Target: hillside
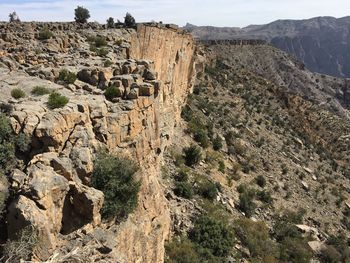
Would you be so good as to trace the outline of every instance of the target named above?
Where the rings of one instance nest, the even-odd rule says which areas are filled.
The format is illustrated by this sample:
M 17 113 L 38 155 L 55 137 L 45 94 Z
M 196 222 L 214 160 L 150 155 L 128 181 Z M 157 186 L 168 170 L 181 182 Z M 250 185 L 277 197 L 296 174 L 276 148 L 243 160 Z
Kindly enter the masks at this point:
M 349 80 L 309 72 L 300 61 L 260 40 L 206 41 L 197 44 L 191 35 L 173 25 L 150 23 L 129 27 L 106 28 L 98 23 L 1 23 L 0 54 L 0 226 L 0 260 L 7 262 L 119 262 L 217 263 L 226 262 L 341 262 L 348 263 L 350 256 L 350 192 L 349 185 L 350 167 Z
M 260 39 L 268 41 L 274 46 L 294 56 L 303 62 L 309 70 L 338 77 L 350 77 L 350 58 L 348 52 L 350 41 L 350 34 L 349 29 L 350 21 L 350 17 L 345 17 L 337 19 L 332 17 L 317 17 L 312 19 L 302 20 L 280 20 L 264 25 L 254 25 L 243 28 L 198 27 L 190 24 L 186 25 L 185 29 L 189 30 L 195 37 L 203 40 L 214 39 L 222 40 L 225 39 Z
M 349 255 L 349 165 L 349 140 L 350 126 L 340 112 L 323 102 L 325 94 L 313 95 L 314 80 L 321 76 L 299 68 L 300 64 L 284 53 L 268 45 L 249 41 L 238 45 L 234 42 L 218 41 L 205 44 L 200 53 L 205 54 L 207 61 L 205 71 L 199 74 L 194 89 L 182 114 L 184 120 L 182 132 L 168 155 L 166 164 L 163 168 L 164 183 L 174 190 L 170 195 L 173 232 L 178 239 L 169 244 L 167 251 L 169 262 L 181 262 L 174 259 L 177 253 L 191 257 L 192 262 L 205 261 L 208 257 L 205 249 L 211 249 L 214 256 L 207 262 L 247 262 L 327 262 L 347 262 Z M 234 249 L 228 254 L 223 253 L 226 242 L 230 242 L 229 235 L 222 235 L 219 242 L 215 233 L 209 230 L 215 223 L 218 229 L 221 223 L 228 227 L 224 230 L 233 232 L 236 239 Z M 191 145 L 199 147 L 201 157 L 194 165 L 187 162 L 197 156 L 188 150 Z M 206 229 L 212 238 L 198 237 L 198 229 Z M 330 78 L 327 85 L 337 85 L 343 80 Z M 301 86 L 285 86 L 291 79 Z M 204 215 L 204 219 L 198 220 L 198 215 Z M 201 248 L 194 249 L 199 243 Z

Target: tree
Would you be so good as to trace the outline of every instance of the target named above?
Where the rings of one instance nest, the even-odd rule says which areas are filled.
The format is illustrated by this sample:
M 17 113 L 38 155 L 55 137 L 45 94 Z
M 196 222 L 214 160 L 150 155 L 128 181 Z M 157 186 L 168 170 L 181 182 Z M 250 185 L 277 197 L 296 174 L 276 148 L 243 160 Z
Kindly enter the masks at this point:
M 75 21 L 78 23 L 87 23 L 87 21 L 90 17 L 90 15 L 89 10 L 81 6 L 78 6 L 75 10 Z
M 20 20 L 16 12 L 15 11 L 9 14 L 9 22 L 11 23 L 16 22 L 20 22 Z
M 91 182 L 93 187 L 103 192 L 105 198 L 101 213 L 103 218 L 109 219 L 116 218 L 118 221 L 123 219 L 136 208 L 138 201 L 138 193 L 140 189 L 140 181 L 136 180 L 135 174 L 138 170 L 138 167 L 133 160 L 120 156 L 115 156 L 105 152 L 102 152 L 98 154 L 94 164 L 94 169 L 92 175 L 92 180 Z
M 124 22 L 125 26 L 130 27 L 132 27 L 136 25 L 136 23 L 135 19 L 130 13 L 126 13 L 126 14 Z
M 114 28 L 115 22 L 114 23 L 114 18 L 113 17 L 109 17 L 106 22 L 107 22 L 107 28 Z
M 187 147 L 183 149 L 183 151 L 185 155 L 185 162 L 187 166 L 193 166 L 197 164 L 201 161 L 202 157 L 201 148 L 195 145 L 191 145 L 190 147 Z

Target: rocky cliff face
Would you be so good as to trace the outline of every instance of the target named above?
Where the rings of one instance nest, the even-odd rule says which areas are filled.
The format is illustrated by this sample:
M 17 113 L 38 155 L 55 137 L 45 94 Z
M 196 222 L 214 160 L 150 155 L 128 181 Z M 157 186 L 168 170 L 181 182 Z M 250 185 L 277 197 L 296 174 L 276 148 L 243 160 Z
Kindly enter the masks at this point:
M 337 19 L 332 17 L 319 17 L 305 20 L 280 20 L 264 25 L 256 25 L 243 28 L 226 28 L 204 27 L 197 27 L 189 24 L 185 28 L 192 32 L 197 38 L 202 39 L 260 39 L 268 41 L 276 47 L 293 55 L 305 63 L 306 67 L 311 70 L 316 72 L 339 77 L 350 77 L 349 53 L 347 52 L 350 44 L 350 31 L 349 33 L 350 18 L 346 17 Z
M 194 44 L 191 36 L 179 30 L 157 25 L 139 25 L 136 31 L 129 29 L 118 29 L 104 30 L 97 25 L 76 28 L 75 24 L 0 24 L 3 32 L 0 42 L 2 52 L 0 58 L 0 84 L 3 104 L 12 106 L 11 121 L 15 133 L 23 132 L 31 137 L 31 148 L 28 153 L 29 159 L 11 174 L 11 182 L 16 194 L 8 209 L 7 230 L 10 238 L 26 225 L 30 224 L 39 229 L 41 239 L 35 255 L 39 259 L 46 259 L 65 245 L 81 247 L 81 242 L 86 239 L 95 244 L 89 254 L 89 260 L 100 260 L 99 245 L 107 246 L 111 251 L 108 256 L 111 262 L 162 262 L 164 257 L 164 242 L 169 233 L 170 221 L 169 211 L 159 182 L 161 154 L 171 142 L 174 127 L 179 119 L 181 107 L 192 84 Z M 99 211 L 103 203 L 103 193 L 89 186 L 94 156 L 100 147 L 106 147 L 112 152 L 130 156 L 139 162 L 141 169 L 138 175 L 142 182 L 138 208 L 127 220 L 118 226 L 101 224 Z M 47 96 L 37 97 L 29 95 L 32 88 L 39 85 L 48 87 L 69 97 L 69 103 L 64 108 L 52 110 L 47 107 Z M 107 41 L 107 56 L 101 58 L 91 51 L 87 39 L 92 36 L 104 36 Z M 69 85 L 57 81 L 58 70 L 64 68 L 76 72 L 79 80 Z M 106 100 L 101 89 L 111 85 L 119 87 L 120 96 L 112 101 Z M 15 100 L 9 97 L 12 88 L 22 88 L 27 94 L 25 99 Z M 55 33 L 53 39 L 39 40 L 37 36 L 44 27 Z

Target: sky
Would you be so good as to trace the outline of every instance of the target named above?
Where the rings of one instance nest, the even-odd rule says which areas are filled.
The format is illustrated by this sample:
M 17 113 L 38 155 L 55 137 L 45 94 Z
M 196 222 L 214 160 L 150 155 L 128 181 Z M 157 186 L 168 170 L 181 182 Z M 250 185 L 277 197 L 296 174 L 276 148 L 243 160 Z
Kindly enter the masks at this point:
M 90 21 L 96 21 L 104 23 L 108 17 L 113 17 L 122 21 L 126 12 L 130 12 L 138 22 L 155 21 L 162 21 L 165 23 L 173 23 L 183 26 L 188 22 L 197 25 L 228 26 L 233 27 L 242 27 L 253 24 L 263 24 L 271 22 L 278 19 L 304 19 L 319 16 L 328 16 L 341 17 L 350 15 L 350 0 L 87 0 L 83 1 L 79 0 L 0 0 L 0 21 L 6 21 L 10 12 L 16 11 L 22 21 L 74 21 L 74 10 L 76 6 L 80 5 L 89 9 L 91 16 Z

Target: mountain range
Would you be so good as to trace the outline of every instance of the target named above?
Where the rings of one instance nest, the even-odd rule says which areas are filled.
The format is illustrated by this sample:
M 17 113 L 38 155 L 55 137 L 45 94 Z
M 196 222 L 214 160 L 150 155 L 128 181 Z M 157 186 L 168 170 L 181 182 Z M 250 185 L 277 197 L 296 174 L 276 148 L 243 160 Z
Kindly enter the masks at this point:
M 293 55 L 304 63 L 308 69 L 315 72 L 340 77 L 350 77 L 350 53 L 348 52 L 350 47 L 350 16 L 341 18 L 327 17 L 318 17 L 305 20 L 278 20 L 265 25 L 251 25 L 243 28 L 233 27 L 224 27 L 198 26 L 187 24 L 184 28 L 192 33 L 197 39 L 206 40 L 258 39 L 265 40 L 274 46 Z

